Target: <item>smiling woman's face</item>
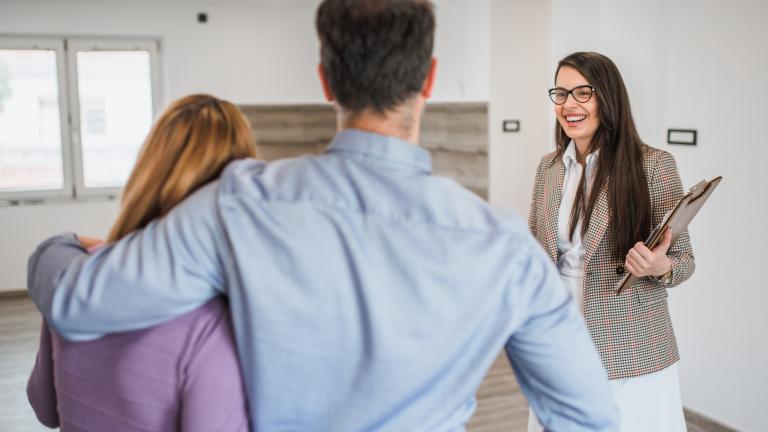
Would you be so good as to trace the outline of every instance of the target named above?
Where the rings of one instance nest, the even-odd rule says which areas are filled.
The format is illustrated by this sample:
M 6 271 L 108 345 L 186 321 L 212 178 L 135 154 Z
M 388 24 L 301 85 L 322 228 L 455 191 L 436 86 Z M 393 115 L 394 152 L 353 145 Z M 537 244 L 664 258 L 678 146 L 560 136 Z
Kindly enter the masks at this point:
M 600 124 L 598 112 L 598 94 L 594 93 L 588 102 L 577 102 L 572 95 L 568 95 L 564 105 L 554 105 L 554 110 L 560 124 L 567 136 L 574 140 L 581 151 L 587 150 Z M 567 66 L 562 66 L 558 72 L 556 79 L 556 87 L 571 90 L 577 87 L 591 84 L 574 68 Z

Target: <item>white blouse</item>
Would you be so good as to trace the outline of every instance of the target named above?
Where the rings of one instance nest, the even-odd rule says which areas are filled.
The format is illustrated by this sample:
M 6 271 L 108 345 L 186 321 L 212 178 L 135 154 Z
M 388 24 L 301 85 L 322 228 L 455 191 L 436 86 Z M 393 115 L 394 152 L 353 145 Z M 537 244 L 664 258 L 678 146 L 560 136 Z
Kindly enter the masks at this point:
M 565 165 L 565 175 L 563 185 L 561 205 L 559 209 L 557 238 L 558 258 L 557 266 L 561 274 L 566 277 L 582 278 L 585 251 L 581 235 L 582 219 L 578 221 L 572 240 L 569 235 L 570 217 L 576 194 L 585 167 L 577 162 L 575 142 L 571 141 L 563 155 L 563 161 Z M 599 150 L 586 156 L 587 198 L 592 186 Z M 583 308 L 583 291 L 577 288 L 573 294 L 581 311 Z

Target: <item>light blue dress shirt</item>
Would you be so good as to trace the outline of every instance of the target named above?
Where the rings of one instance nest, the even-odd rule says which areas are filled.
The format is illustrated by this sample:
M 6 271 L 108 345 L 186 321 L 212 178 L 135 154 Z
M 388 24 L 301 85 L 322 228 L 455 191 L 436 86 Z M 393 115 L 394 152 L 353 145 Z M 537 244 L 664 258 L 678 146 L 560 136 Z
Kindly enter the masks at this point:
M 254 431 L 461 431 L 475 410 L 474 394 L 499 351 L 505 347 L 522 388 L 545 427 L 554 431 L 608 431 L 617 429 L 617 415 L 603 367 L 571 298 L 554 267 L 520 219 L 501 216 L 486 203 L 451 180 L 431 175 L 431 162 L 428 151 L 401 140 L 355 130 L 340 131 L 325 154 L 266 163 L 250 159 L 231 163 L 218 181 L 203 187 L 162 219 L 89 256 L 82 250 L 73 234 L 50 238 L 30 257 L 29 292 L 49 322 L 65 337 L 76 340 L 91 339 L 105 333 L 145 328 L 190 311 L 217 294 L 228 295 L 246 387 Z

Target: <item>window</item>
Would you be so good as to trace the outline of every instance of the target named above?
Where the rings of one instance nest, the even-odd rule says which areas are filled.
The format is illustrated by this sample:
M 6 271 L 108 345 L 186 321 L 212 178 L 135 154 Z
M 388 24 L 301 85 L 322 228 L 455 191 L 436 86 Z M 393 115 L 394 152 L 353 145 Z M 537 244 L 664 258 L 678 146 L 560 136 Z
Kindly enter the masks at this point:
M 16 204 L 28 200 L 101 196 L 116 196 L 127 179 L 159 104 L 158 40 L 59 38 L 21 38 L 1 37 L 0 42 L 0 160 L 0 202 Z
M 41 40 L 34 43 L 24 40 L 4 41 L 0 47 L 0 132 L 0 192 L 2 196 L 17 197 L 21 196 L 36 197 L 46 194 L 61 195 L 65 186 L 71 179 L 64 162 L 67 158 L 65 143 L 64 113 L 59 102 L 63 100 L 63 41 Z

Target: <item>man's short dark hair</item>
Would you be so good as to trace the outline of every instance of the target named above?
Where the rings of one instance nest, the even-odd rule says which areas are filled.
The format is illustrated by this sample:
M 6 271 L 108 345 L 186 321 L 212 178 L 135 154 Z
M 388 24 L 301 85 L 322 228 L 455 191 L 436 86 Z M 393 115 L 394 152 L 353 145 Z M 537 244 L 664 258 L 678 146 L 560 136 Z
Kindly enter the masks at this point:
M 321 61 L 326 78 L 335 98 L 341 107 L 352 112 L 358 112 L 369 109 L 379 113 L 395 108 L 417 94 L 422 89 L 431 64 L 435 24 L 433 5 L 427 0 L 325 0 L 319 7 L 316 18 L 316 25 L 321 45 Z

